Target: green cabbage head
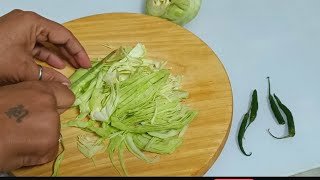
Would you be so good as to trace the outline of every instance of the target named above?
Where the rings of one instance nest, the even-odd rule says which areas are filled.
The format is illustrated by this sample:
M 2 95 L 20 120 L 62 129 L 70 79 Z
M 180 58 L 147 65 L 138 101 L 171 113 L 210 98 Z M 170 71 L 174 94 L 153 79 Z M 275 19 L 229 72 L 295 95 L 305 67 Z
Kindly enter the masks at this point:
M 202 2 L 202 0 L 147 0 L 146 3 L 146 14 L 148 15 L 155 16 L 166 19 L 182 26 L 183 26 L 188 23 L 196 17 L 200 9 Z

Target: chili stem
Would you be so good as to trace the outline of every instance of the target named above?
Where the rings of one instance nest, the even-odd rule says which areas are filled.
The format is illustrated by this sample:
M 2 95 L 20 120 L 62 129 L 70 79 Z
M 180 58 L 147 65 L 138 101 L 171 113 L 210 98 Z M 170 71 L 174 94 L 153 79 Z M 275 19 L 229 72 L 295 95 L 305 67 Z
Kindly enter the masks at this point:
M 274 138 L 279 139 L 284 139 L 290 137 L 289 135 L 282 137 L 278 137 L 274 135 L 270 132 L 270 129 L 268 129 L 269 134 Z

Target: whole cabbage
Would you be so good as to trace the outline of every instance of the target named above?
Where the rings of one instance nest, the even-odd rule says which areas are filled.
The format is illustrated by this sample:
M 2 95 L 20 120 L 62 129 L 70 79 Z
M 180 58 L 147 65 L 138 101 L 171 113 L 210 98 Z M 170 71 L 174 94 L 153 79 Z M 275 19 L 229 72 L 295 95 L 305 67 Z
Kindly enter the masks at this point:
M 153 16 L 155 16 L 166 19 L 182 26 L 183 26 L 188 23 L 196 17 L 200 9 L 202 2 L 202 0 L 147 0 L 146 3 L 146 14 Z

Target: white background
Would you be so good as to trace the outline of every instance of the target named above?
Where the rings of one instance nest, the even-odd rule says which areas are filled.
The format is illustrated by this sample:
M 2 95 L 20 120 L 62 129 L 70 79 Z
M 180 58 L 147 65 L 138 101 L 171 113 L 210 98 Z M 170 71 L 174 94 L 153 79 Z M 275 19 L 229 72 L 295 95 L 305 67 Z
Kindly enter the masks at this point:
M 202 8 L 196 19 L 185 27 L 206 42 L 216 53 L 224 65 L 230 78 L 234 97 L 234 112 L 230 135 L 223 151 L 213 167 L 208 171 L 207 176 L 288 176 L 320 165 L 320 143 L 319 139 L 320 115 L 320 92 L 319 77 L 320 57 L 319 53 L 320 37 L 320 0 L 315 0 L 203 0 Z M 129 12 L 144 13 L 144 0 L 57 0 L 53 1 L 39 0 L 20 1 L 16 0 L 0 0 L 0 16 L 16 8 L 34 11 L 48 18 L 61 23 L 77 18 L 89 15 L 111 12 Z M 267 75 L 272 77 L 272 89 L 292 111 L 295 119 L 296 129 L 296 136 L 290 139 L 282 140 L 276 140 L 270 137 L 266 131 L 269 127 L 277 135 L 285 134 L 285 128 L 277 125 L 270 112 L 267 102 Z M 250 157 L 246 157 L 240 153 L 236 139 L 239 123 L 243 115 L 247 110 L 251 92 L 255 87 L 258 91 L 260 108 L 256 120 L 247 131 L 244 145 L 246 150 L 254 154 Z

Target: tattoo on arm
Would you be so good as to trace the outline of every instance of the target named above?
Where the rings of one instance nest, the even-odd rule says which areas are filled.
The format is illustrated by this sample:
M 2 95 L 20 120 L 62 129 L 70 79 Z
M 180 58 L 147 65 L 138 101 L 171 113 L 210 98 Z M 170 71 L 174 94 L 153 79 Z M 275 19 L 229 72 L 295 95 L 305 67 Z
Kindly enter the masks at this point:
M 5 112 L 6 114 L 10 119 L 13 118 L 15 119 L 17 123 L 18 123 L 22 122 L 23 118 L 27 116 L 29 112 L 28 111 L 23 105 L 19 105 L 15 107 L 9 108 L 7 112 Z

